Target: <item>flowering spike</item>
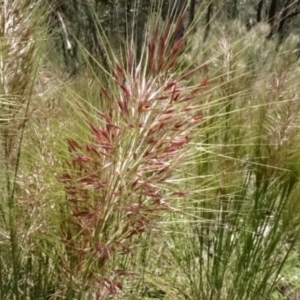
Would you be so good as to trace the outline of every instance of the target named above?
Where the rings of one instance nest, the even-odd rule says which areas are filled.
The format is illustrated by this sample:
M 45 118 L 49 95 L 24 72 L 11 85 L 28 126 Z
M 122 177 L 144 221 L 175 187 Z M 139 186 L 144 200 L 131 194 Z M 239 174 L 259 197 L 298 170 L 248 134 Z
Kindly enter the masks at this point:
M 171 57 L 173 57 L 177 54 L 185 40 L 183 36 L 182 38 L 181 38 L 177 41 L 173 47 L 171 54 Z
M 122 113 L 123 112 L 128 113 L 127 105 L 126 104 L 123 100 L 124 99 L 120 99 L 118 102 L 118 105 Z
M 171 93 L 170 103 L 172 103 L 175 99 L 176 95 L 177 97 L 176 92 L 176 86 L 175 84 Z
M 175 27 L 174 33 L 176 34 L 183 25 L 184 20 L 185 16 L 185 15 L 186 14 L 182 13 L 179 18 L 176 24 L 176 29 Z
M 158 72 L 159 72 L 164 68 L 166 60 L 165 62 L 165 59 L 162 57 L 161 57 L 158 68 Z
M 101 86 L 101 89 L 105 96 L 110 100 L 111 100 L 111 96 L 109 94 L 107 89 L 103 86 Z
M 182 76 L 177 80 L 181 81 L 184 80 L 192 75 L 196 72 L 202 69 L 203 68 L 208 66 L 208 62 L 205 63 L 190 71 L 189 71 Z
M 138 80 L 140 75 L 141 69 L 141 63 L 139 63 L 139 64 L 136 68 L 134 76 L 135 80 Z
M 151 58 L 151 64 L 150 68 L 151 74 L 156 74 L 157 70 L 156 71 L 157 67 L 157 62 L 156 58 L 152 57 L 154 58 Z
M 166 45 L 166 36 L 167 35 L 163 34 L 160 41 L 159 48 L 159 57 L 161 58 L 165 57 L 164 56 Z
M 101 110 L 96 109 L 95 110 L 101 117 L 105 118 L 107 122 L 110 122 L 110 116 L 107 115 L 100 111 Z
M 170 71 L 175 65 L 177 63 L 177 59 L 175 59 L 171 61 L 166 67 L 166 71 Z
M 66 173 L 62 174 L 59 178 L 59 179 L 64 181 L 68 181 L 72 180 L 72 176 L 70 174 Z
M 203 87 L 207 85 L 208 83 L 208 78 L 207 77 L 203 79 L 203 80 L 199 85 L 199 87 Z
M 187 95 L 185 96 L 180 99 L 179 99 L 175 97 L 177 99 L 174 99 L 174 101 L 178 101 L 176 102 L 181 103 L 189 101 L 195 98 L 195 95 Z
M 148 46 L 148 53 L 150 58 L 154 57 L 154 53 L 155 49 L 154 44 L 152 41 L 149 41 Z
M 171 21 L 169 17 L 165 23 L 164 29 L 162 35 L 165 39 L 166 41 L 166 36 L 167 38 L 170 33 L 171 27 L 173 23 L 172 20 Z
M 192 120 L 195 122 L 202 120 L 203 120 L 203 115 L 196 115 L 192 117 Z
M 74 162 L 79 162 L 77 163 L 85 162 L 89 162 L 94 161 L 93 158 L 89 157 L 90 156 L 81 155 L 79 156 L 78 156 L 74 158 L 73 159 Z
M 127 86 L 127 87 L 123 85 L 120 86 L 121 88 L 124 92 L 127 97 L 130 97 L 131 95 L 130 87 Z
M 84 211 L 77 212 L 73 212 L 73 216 L 77 217 L 81 217 L 90 218 L 94 216 L 95 216 L 95 214 L 90 212 L 89 210 L 82 210 Z
M 123 76 L 124 79 L 126 76 L 125 70 L 124 69 L 119 62 L 118 64 L 117 62 L 116 66 L 119 73 L 120 74 Z
M 157 41 L 158 32 L 159 26 L 159 22 L 157 22 L 155 26 L 155 28 L 153 34 L 153 40 L 156 41 Z
M 161 96 L 156 99 L 157 100 L 166 100 L 170 97 L 166 96 Z
M 168 90 L 175 85 L 176 85 L 176 82 L 174 81 L 169 82 L 166 86 L 165 85 L 164 91 Z
M 69 151 L 73 151 L 71 150 L 75 151 L 76 149 L 76 148 L 81 150 L 82 148 L 78 142 L 77 142 L 73 139 L 68 139 L 67 142 L 69 147 Z
M 113 73 L 114 78 L 118 84 L 121 84 L 121 81 L 118 73 L 115 69 L 112 71 Z
M 172 195 L 181 197 L 186 195 L 189 193 L 186 191 L 179 191 L 177 192 L 173 192 Z
M 208 84 L 208 78 L 206 78 L 201 82 L 199 82 L 201 83 L 197 85 L 196 88 L 194 88 L 190 94 L 193 95 L 197 94 L 197 92 L 198 92 L 204 87 Z
M 189 111 L 193 111 L 197 110 L 200 106 L 199 105 L 195 105 L 193 106 L 189 106 L 184 109 L 184 111 L 187 111 L 185 112 Z

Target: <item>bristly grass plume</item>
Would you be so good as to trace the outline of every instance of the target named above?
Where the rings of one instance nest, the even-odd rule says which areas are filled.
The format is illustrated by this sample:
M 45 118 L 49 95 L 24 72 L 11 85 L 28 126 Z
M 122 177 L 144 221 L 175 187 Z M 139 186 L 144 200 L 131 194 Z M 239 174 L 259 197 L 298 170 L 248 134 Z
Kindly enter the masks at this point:
M 103 86 L 102 92 L 109 102 L 108 111 L 97 111 L 99 121 L 91 122 L 87 113 L 82 106 L 83 115 L 90 129 L 89 140 L 84 143 L 71 139 L 67 140 L 70 158 L 66 165 L 66 172 L 59 178 L 65 184 L 66 200 L 61 209 L 65 220 L 61 232 L 61 237 L 65 244 L 68 256 L 65 269 L 78 279 L 84 274 L 90 280 L 100 284 L 99 291 L 105 286 L 111 294 L 122 287 L 121 282 L 110 279 L 109 272 L 113 271 L 108 261 L 115 256 L 129 253 L 134 245 L 134 237 L 150 230 L 154 225 L 161 212 L 174 210 L 169 201 L 175 195 L 184 195 L 186 191 L 170 188 L 170 179 L 174 168 L 179 161 L 184 160 L 184 148 L 191 138 L 191 131 L 201 123 L 203 117 L 196 99 L 208 82 L 206 78 L 194 86 L 187 85 L 187 81 L 196 71 L 201 69 L 203 65 L 182 74 L 175 71 L 178 66 L 179 54 L 185 40 L 184 36 L 175 42 L 171 39 L 176 33 L 184 19 L 183 14 L 174 27 L 168 21 L 161 29 L 158 22 L 146 42 L 145 53 L 138 64 L 132 47 L 128 49 L 126 64 L 116 61 L 112 70 L 111 84 L 109 90 Z

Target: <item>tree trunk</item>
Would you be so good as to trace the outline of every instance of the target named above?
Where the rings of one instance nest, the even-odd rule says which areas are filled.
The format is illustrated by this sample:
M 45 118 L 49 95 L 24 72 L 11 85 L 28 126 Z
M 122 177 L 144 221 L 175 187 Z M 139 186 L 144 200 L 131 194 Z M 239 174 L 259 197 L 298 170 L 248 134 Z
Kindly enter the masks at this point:
M 271 38 L 273 36 L 274 28 L 274 24 L 276 12 L 277 2 L 279 0 L 271 0 L 271 3 L 269 9 L 268 17 L 268 21 L 267 21 L 270 26 L 270 32 L 267 38 Z
M 284 6 L 282 12 L 280 16 L 280 19 L 278 27 L 277 32 L 279 36 L 279 44 L 283 41 L 284 35 L 283 31 L 284 25 L 288 15 L 288 11 L 291 4 L 291 0 L 286 0 L 286 3 L 285 1 Z
M 263 1 L 264 0 L 259 0 L 259 1 L 257 9 L 257 23 L 261 22 L 262 21 L 262 17 L 261 14 L 262 16 Z
M 213 8 L 212 2 L 210 2 L 210 3 L 207 10 L 206 17 L 206 24 L 204 36 L 203 41 L 204 43 L 207 39 L 209 34 L 210 28 L 211 17 Z
M 195 15 L 195 2 L 196 2 L 195 0 L 191 0 L 190 4 L 189 13 L 189 25 L 191 25 L 193 23 Z

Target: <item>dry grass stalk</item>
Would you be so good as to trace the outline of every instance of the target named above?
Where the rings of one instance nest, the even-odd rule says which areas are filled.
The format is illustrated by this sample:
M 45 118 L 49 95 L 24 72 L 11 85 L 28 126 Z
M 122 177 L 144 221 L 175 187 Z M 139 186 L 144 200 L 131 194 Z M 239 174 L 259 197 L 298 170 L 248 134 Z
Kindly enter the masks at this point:
M 30 9 L 27 1 L 20 0 L 16 1 L 6 1 L 0 12 L 0 74 L 0 92 L 1 96 L 0 103 L 0 129 L 3 141 L 4 151 L 7 159 L 12 160 L 11 153 L 16 150 L 14 146 L 16 136 L 26 120 L 25 112 L 30 96 L 30 92 L 32 87 L 36 65 L 36 53 L 37 49 L 34 34 L 34 28 L 37 24 L 32 21 L 33 8 Z

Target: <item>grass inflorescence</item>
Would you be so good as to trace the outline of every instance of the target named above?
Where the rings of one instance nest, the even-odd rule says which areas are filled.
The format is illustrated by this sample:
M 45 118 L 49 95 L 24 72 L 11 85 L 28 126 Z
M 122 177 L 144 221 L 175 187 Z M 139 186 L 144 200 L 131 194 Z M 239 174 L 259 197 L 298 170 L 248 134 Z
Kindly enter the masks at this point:
M 184 150 L 191 138 L 192 130 L 201 123 L 203 117 L 196 99 L 207 84 L 207 79 L 202 80 L 199 84 L 188 86 L 186 82 L 192 74 L 202 67 L 180 74 L 174 72 L 178 58 L 178 54 L 183 43 L 183 37 L 171 46 L 167 42 L 168 35 L 175 34 L 177 28 L 171 33 L 169 25 L 160 32 L 157 24 L 147 43 L 145 56 L 135 65 L 134 51 L 129 49 L 125 67 L 117 60 L 112 69 L 111 92 L 103 85 L 102 92 L 109 104 L 106 112 L 97 110 L 99 122 L 90 122 L 88 113 L 82 107 L 83 115 L 89 128 L 88 142 L 82 143 L 73 139 L 67 139 L 70 158 L 66 163 L 67 171 L 59 177 L 64 184 L 66 195 L 66 202 L 62 204 L 62 213 L 65 220 L 61 235 L 66 244 L 69 261 L 68 269 L 74 275 L 77 271 L 80 276 L 85 275 L 101 283 L 100 289 L 109 282 L 108 289 L 112 292 L 121 287 L 121 283 L 109 281 L 107 277 L 100 277 L 99 270 L 106 269 L 107 262 L 114 256 L 128 254 L 135 243 L 136 237 L 152 229 L 161 212 L 173 211 L 170 201 L 173 196 L 185 195 L 186 191 L 180 190 L 170 182 L 173 171 L 177 164 L 184 160 Z M 112 267 L 108 264 L 108 271 Z

